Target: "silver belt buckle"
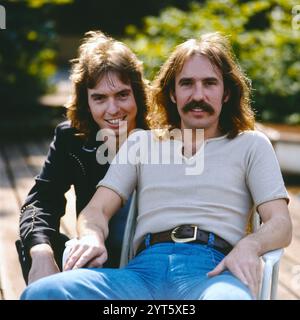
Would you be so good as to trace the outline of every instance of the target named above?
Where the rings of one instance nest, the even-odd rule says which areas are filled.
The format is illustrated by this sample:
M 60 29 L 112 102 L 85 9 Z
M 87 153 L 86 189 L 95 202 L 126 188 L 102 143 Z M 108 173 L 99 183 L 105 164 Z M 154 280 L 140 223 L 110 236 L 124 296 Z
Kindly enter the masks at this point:
M 193 225 L 190 227 L 194 228 L 194 232 L 193 237 L 187 238 L 178 238 L 175 236 L 176 232 L 181 226 L 176 227 L 172 230 L 171 234 L 171 238 L 174 242 L 179 243 L 185 243 L 195 241 L 197 237 L 197 226 Z

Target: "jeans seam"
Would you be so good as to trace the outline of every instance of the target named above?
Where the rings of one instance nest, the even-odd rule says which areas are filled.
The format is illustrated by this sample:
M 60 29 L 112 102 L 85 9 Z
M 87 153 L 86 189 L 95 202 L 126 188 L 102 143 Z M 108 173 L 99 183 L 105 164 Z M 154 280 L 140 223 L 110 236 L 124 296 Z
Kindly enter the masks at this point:
M 216 258 L 214 253 L 211 247 L 212 246 L 207 246 L 208 249 L 210 253 L 212 261 L 214 262 L 212 263 L 216 266 L 215 267 L 219 264 L 216 262 Z

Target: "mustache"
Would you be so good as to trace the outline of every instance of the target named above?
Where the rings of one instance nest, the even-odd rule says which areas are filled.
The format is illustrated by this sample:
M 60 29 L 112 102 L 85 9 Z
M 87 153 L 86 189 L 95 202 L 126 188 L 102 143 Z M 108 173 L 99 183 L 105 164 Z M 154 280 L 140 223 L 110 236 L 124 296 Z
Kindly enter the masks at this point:
M 214 111 L 213 107 L 209 104 L 205 102 L 201 101 L 201 102 L 193 100 L 185 105 L 182 110 L 184 111 L 182 112 L 187 112 L 191 110 L 192 109 L 196 108 L 200 108 L 207 112 L 211 114 L 214 114 L 215 111 Z

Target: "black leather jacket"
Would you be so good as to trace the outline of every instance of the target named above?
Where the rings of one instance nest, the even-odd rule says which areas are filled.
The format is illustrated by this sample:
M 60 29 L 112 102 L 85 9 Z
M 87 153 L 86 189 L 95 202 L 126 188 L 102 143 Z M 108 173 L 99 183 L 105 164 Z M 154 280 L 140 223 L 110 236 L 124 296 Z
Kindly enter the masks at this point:
M 66 203 L 65 194 L 73 184 L 76 195 L 76 208 L 77 216 L 89 201 L 95 192 L 97 183 L 104 177 L 110 164 L 100 165 L 96 160 L 96 151 L 101 142 L 95 140 L 84 142 L 77 134 L 76 129 L 72 128 L 69 122 L 63 122 L 56 127 L 55 131 L 55 135 L 50 147 L 48 155 L 41 172 L 35 179 L 35 184 L 30 191 L 26 200 L 21 209 L 20 224 L 20 236 L 23 252 L 18 248 L 19 255 L 27 256 L 31 247 L 37 244 L 46 243 L 52 245 L 59 232 L 60 219 L 65 213 L 65 209 Z M 110 235 L 107 241 L 108 246 L 111 244 L 114 248 L 108 248 L 108 255 L 112 250 L 120 250 L 122 238 L 122 234 L 126 220 L 129 203 L 112 219 L 110 229 Z M 118 266 L 118 261 L 114 261 L 114 266 Z

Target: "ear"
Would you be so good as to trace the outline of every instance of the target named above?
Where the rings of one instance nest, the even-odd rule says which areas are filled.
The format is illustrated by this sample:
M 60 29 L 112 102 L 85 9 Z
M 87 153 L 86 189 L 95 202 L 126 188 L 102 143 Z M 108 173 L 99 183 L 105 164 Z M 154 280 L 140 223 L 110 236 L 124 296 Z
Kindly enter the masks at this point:
M 230 91 L 227 89 L 224 90 L 223 99 L 223 103 L 229 102 L 228 101 L 230 98 Z
M 176 104 L 176 100 L 175 93 L 173 90 L 170 90 L 170 93 L 169 93 L 171 101 L 175 104 Z

